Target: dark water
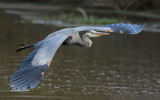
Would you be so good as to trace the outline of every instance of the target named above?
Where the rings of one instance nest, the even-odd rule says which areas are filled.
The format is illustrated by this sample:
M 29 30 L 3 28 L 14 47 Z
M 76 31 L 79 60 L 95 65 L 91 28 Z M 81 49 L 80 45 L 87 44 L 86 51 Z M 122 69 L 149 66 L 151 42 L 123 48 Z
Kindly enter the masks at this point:
M 9 82 L 9 77 L 16 69 L 18 65 L 22 60 L 31 50 L 23 51 L 19 53 L 15 53 L 16 45 L 19 43 L 24 43 L 28 44 L 36 42 L 42 39 L 50 33 L 57 30 L 62 28 L 46 25 L 32 24 L 28 22 L 24 23 L 20 23 L 21 19 L 17 16 L 9 14 L 4 13 L 3 10 L 0 10 L 0 74 L 0 100 L 51 100 L 49 99 L 56 100 L 136 100 L 160 100 L 160 37 L 160 33 L 141 32 L 141 34 L 132 36 L 112 35 L 105 37 L 98 38 L 92 39 L 94 43 L 92 47 L 87 49 L 74 46 L 61 47 L 56 54 L 50 68 L 48 70 L 45 74 L 45 76 L 42 81 L 38 86 L 38 87 L 27 92 L 16 92 L 10 91 Z

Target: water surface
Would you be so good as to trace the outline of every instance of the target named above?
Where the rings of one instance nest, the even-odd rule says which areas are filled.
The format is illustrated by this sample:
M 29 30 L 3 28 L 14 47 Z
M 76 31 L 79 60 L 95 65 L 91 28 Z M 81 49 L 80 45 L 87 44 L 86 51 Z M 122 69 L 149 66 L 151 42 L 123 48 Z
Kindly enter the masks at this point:
M 52 99 L 53 100 L 133 100 L 138 99 L 143 100 L 159 100 L 160 94 L 160 44 L 160 33 L 142 32 L 141 34 L 129 36 L 121 35 L 112 35 L 104 37 L 92 39 L 94 44 L 91 48 L 81 48 L 74 46 L 64 46 L 60 47 L 54 58 L 52 63 L 50 67 L 45 74 L 43 79 L 37 88 L 33 89 L 28 92 L 16 92 L 10 91 L 9 82 L 9 77 L 16 69 L 18 65 L 22 60 L 32 49 L 23 51 L 18 53 L 14 52 L 18 43 L 23 43 L 28 44 L 36 42 L 42 39 L 50 33 L 55 31 L 61 29 L 61 28 L 49 25 L 32 24 L 29 22 L 21 23 L 22 19 L 18 16 L 4 13 L 5 11 L 1 9 L 0 12 L 0 48 L 0 69 L 0 99 L 5 100 L 39 100 L 43 99 L 48 100 Z

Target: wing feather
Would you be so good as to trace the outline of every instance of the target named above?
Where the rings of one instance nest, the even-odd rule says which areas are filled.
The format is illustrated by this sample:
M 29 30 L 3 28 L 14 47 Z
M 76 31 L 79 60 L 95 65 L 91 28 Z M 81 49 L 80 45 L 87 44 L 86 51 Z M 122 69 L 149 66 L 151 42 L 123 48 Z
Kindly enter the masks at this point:
M 26 57 L 21 63 L 17 69 L 17 70 L 21 70 L 27 67 L 31 67 L 31 62 L 39 49 L 41 48 L 39 47 L 35 48 L 31 53 L 29 53 Z
M 63 35 L 60 35 L 56 36 L 48 42 L 44 43 L 37 52 L 33 59 L 31 63 L 32 63 L 33 66 L 36 66 L 46 64 L 47 61 L 51 61 L 57 50 L 60 46 L 67 38 L 68 36 Z
M 51 61 L 55 54 L 57 50 L 60 46 L 67 38 L 69 36 L 65 35 L 55 35 L 50 41 L 44 42 L 39 46 L 37 46 L 35 50 L 34 50 L 22 61 L 17 70 L 14 74 L 11 75 L 10 83 L 10 87 L 14 89 L 18 89 L 22 90 L 24 89 L 33 88 L 37 86 L 42 78 L 43 74 L 42 73 L 48 68 L 47 61 Z
M 120 23 L 116 24 L 103 25 L 100 27 L 106 27 L 110 28 L 115 32 L 120 32 L 120 31 L 124 33 L 125 34 L 137 34 L 141 32 L 143 30 L 144 26 L 145 25 L 128 24 L 123 23 Z

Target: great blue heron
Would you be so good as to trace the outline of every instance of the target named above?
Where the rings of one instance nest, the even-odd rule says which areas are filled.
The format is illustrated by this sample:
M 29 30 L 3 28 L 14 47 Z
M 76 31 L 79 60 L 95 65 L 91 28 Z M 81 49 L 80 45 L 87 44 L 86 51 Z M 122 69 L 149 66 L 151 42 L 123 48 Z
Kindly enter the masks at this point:
M 92 42 L 89 38 L 93 37 L 97 37 L 105 35 L 108 35 L 113 32 L 118 32 L 122 34 L 136 34 L 142 31 L 144 25 L 134 25 L 121 23 L 119 24 L 113 24 L 95 27 L 91 26 L 86 26 L 71 28 L 66 28 L 52 33 L 42 40 L 34 44 L 28 45 L 22 45 L 17 51 L 32 47 L 35 47 L 35 49 L 22 61 L 17 70 L 11 77 L 10 82 L 10 87 L 14 89 L 22 89 L 35 88 L 38 84 L 42 78 L 46 69 L 49 67 L 52 60 L 57 50 L 60 46 L 61 44 L 70 45 L 72 44 L 77 45 L 83 47 L 91 47 L 92 43 Z M 84 32 L 81 38 L 78 32 L 82 32 L 80 31 L 84 31 Z

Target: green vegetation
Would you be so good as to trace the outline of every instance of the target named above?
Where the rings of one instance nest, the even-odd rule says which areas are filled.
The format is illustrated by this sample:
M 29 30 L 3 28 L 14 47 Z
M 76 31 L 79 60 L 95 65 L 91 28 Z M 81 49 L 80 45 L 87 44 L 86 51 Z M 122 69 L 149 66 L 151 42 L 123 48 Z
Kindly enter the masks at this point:
M 119 20 L 115 18 L 102 18 L 91 15 L 90 15 L 86 18 L 81 15 L 76 15 L 73 13 L 68 14 L 64 13 L 61 13 L 60 15 L 52 17 L 45 17 L 46 20 L 60 20 L 65 23 L 74 24 L 89 24 L 100 25 L 104 24 L 119 23 L 123 21 L 121 20 Z
M 92 15 L 87 18 L 79 17 L 71 17 L 67 20 L 64 21 L 67 22 L 72 23 L 85 24 L 107 24 L 116 23 L 120 22 L 120 20 L 113 18 L 99 18 Z

